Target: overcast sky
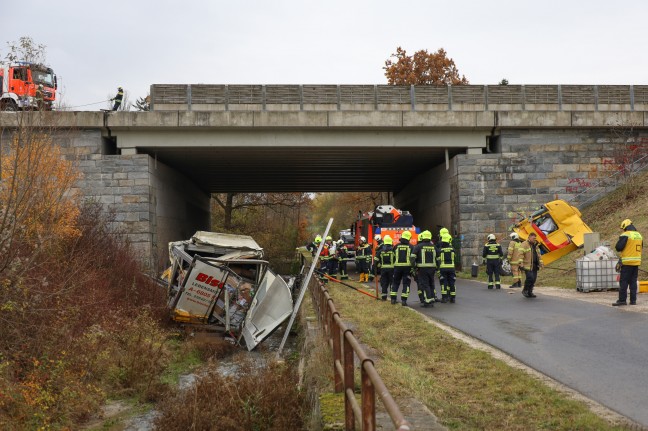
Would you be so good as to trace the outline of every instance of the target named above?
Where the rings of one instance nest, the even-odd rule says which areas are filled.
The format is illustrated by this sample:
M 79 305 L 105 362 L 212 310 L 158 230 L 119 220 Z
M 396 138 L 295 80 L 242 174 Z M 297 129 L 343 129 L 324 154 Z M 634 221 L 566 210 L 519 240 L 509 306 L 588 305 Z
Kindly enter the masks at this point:
M 47 47 L 47 60 L 58 76 L 64 103 L 80 110 L 96 110 L 107 107 L 107 103 L 81 106 L 111 98 L 120 84 L 129 93 L 131 101 L 148 94 L 150 85 L 158 83 L 261 84 L 385 84 L 384 62 L 400 45 L 410 54 L 423 48 L 433 52 L 442 46 L 471 84 L 495 84 L 505 77 L 512 84 L 648 84 L 648 36 L 643 22 L 648 15 L 648 0 L 603 1 L 544 0 L 540 1 L 512 0 L 399 1 L 333 0 L 315 2 L 306 0 L 184 0 L 107 0 L 1 1 L 0 56 L 7 53 L 6 43 L 27 35 Z

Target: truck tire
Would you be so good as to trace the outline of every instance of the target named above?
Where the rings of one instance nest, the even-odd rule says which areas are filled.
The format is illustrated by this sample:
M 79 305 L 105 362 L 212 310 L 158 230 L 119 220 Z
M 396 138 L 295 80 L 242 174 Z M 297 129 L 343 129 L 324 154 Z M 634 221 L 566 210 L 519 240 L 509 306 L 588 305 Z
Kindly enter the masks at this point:
M 0 110 L 13 112 L 18 111 L 18 108 L 14 100 L 9 99 L 1 102 L 0 106 Z

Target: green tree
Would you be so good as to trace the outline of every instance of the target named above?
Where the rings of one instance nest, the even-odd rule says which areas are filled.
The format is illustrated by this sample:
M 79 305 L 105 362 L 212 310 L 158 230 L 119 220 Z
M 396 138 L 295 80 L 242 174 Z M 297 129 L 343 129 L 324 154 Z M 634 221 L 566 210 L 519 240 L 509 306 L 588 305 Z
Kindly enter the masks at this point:
M 17 41 L 6 42 L 10 51 L 5 56 L 6 60 L 11 63 L 18 61 L 23 61 L 40 64 L 46 64 L 46 45 L 36 43 L 30 36 L 23 36 Z
M 431 53 L 426 50 L 419 50 L 409 57 L 404 49 L 398 46 L 396 53 L 392 54 L 390 58 L 386 60 L 383 68 L 389 85 L 464 85 L 469 83 L 465 76 L 459 76 L 459 72 L 453 60 L 447 57 L 446 51 L 441 47 L 436 53 Z

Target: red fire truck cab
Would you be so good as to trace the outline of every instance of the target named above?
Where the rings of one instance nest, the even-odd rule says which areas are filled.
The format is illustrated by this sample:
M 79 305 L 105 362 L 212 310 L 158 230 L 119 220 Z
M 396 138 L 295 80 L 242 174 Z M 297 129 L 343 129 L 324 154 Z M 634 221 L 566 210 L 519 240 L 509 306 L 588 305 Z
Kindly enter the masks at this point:
M 40 64 L 25 62 L 18 62 L 14 64 L 4 64 L 0 65 L 0 110 L 5 111 L 32 110 L 51 110 L 56 99 L 57 79 L 52 69 Z
M 375 251 L 378 246 L 374 236 L 378 235 L 382 238 L 388 234 L 393 240 L 394 244 L 398 243 L 404 231 L 409 231 L 412 235 L 410 244 L 414 245 L 417 243 L 419 228 L 414 226 L 413 217 L 408 211 L 404 211 L 397 209 L 391 205 L 379 205 L 372 211 L 364 213 L 360 211 L 357 219 L 351 227 L 352 232 L 355 237 L 356 248 L 359 244 L 361 236 L 365 237 Z

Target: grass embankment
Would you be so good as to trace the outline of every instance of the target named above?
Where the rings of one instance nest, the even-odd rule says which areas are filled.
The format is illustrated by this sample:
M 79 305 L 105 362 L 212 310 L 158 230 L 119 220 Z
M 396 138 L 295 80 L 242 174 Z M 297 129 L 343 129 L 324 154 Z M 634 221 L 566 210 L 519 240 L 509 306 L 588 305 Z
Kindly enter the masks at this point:
M 451 429 L 500 430 L 524 430 L 537 429 L 560 430 L 619 430 L 627 428 L 612 425 L 593 413 L 584 405 L 551 388 L 519 369 L 515 369 L 483 352 L 470 347 L 428 322 L 420 315 L 407 308 L 373 300 L 341 286 L 329 283 L 329 290 L 344 320 L 351 322 L 359 339 L 377 352 L 377 369 L 390 391 L 396 398 L 413 397 L 421 401 L 436 414 L 440 422 Z
M 607 244 L 613 249 L 621 233 L 620 226 L 621 221 L 627 218 L 631 219 L 635 227 L 644 237 L 644 243 L 648 235 L 648 185 L 648 173 L 644 173 L 632 180 L 630 184 L 623 186 L 581 210 L 583 219 L 593 231 L 600 234 L 601 241 Z M 576 259 L 583 257 L 584 253 L 582 249 L 573 252 L 553 262 L 540 272 L 536 285 L 576 289 Z M 487 280 L 483 264 L 477 279 L 483 281 Z M 648 272 L 648 258 L 644 257 L 643 262 L 640 268 Z M 465 273 L 457 274 L 463 278 L 470 278 L 470 268 L 465 268 Z M 648 273 L 640 271 L 639 280 L 648 280 Z M 511 277 L 502 277 L 503 285 L 508 286 L 511 282 Z M 505 254 L 508 244 L 508 237 L 501 240 Z

